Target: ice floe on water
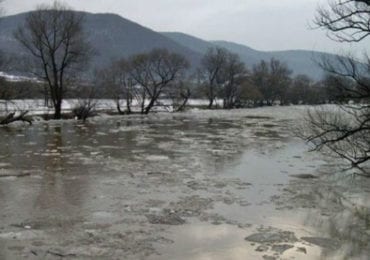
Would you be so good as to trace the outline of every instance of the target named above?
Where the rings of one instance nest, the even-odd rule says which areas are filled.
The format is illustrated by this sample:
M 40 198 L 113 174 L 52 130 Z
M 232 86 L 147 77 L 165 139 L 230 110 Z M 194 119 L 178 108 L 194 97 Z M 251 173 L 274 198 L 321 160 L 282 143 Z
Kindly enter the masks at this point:
M 114 116 L 98 116 L 83 124 L 72 120 L 59 122 L 40 122 L 28 127 L 0 128 L 0 191 L 0 258 L 11 259 L 68 258 L 110 259 L 114 258 L 141 259 L 314 259 L 328 258 L 335 259 L 361 258 L 369 254 L 369 207 L 367 200 L 370 191 L 368 180 L 351 179 L 340 173 L 337 162 L 320 154 L 308 153 L 307 146 L 292 133 L 292 128 L 301 120 L 308 106 L 292 107 L 272 107 L 244 110 L 193 110 L 183 113 L 159 113 L 150 115 Z

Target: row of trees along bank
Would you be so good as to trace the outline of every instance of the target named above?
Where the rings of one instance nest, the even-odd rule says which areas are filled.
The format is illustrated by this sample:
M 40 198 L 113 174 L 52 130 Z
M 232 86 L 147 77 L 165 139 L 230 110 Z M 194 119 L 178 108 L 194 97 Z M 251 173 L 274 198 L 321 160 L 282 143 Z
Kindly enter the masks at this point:
M 30 88 L 29 93 L 34 96 L 41 92 L 45 97 L 46 102 L 51 102 L 54 109 L 54 119 L 60 119 L 62 115 L 62 101 L 67 97 L 83 97 L 87 99 L 111 98 L 115 100 L 119 114 L 132 113 L 132 103 L 139 104 L 141 113 L 146 114 L 150 112 L 154 106 L 160 104 L 160 98 L 171 98 L 177 110 L 182 110 L 190 97 L 208 99 L 208 109 L 219 107 L 218 100 L 222 100 L 222 107 L 227 109 L 278 104 L 282 105 L 295 104 L 318 104 L 332 101 L 337 98 L 332 90 L 332 85 L 336 80 L 337 76 L 329 76 L 323 81 L 315 82 L 304 75 L 298 75 L 293 78 L 291 70 L 285 64 L 278 60 L 262 61 L 249 70 L 241 60 L 239 56 L 225 49 L 215 47 L 208 50 L 202 58 L 199 67 L 194 71 L 184 56 L 162 49 L 155 49 L 147 53 L 139 54 L 128 58 L 115 61 L 107 68 L 96 71 L 94 79 L 87 83 L 82 84 L 81 73 L 90 59 L 95 54 L 83 31 L 83 14 L 72 11 L 59 2 L 55 2 L 51 5 L 45 5 L 28 14 L 24 25 L 15 32 L 14 36 L 33 57 L 32 71 L 40 80 L 43 84 L 38 84 L 39 89 L 35 91 Z M 22 94 L 26 95 L 23 87 L 17 86 L 23 91 L 10 93 L 6 85 L 17 83 L 0 84 L 0 99 L 10 99 Z M 94 106 L 93 102 L 85 101 L 74 111 L 88 113 L 80 117 L 85 118 Z M 126 100 L 124 109 L 120 104 L 120 100 Z
M 33 57 L 32 71 L 42 83 L 36 84 L 36 88 L 41 88 L 47 102 L 50 99 L 54 108 L 54 118 L 59 120 L 62 116 L 61 104 L 66 95 L 83 95 L 88 101 L 84 101 L 75 111 L 84 119 L 88 116 L 94 105 L 89 101 L 93 98 L 110 97 L 117 101 L 117 110 L 121 113 L 131 113 L 131 105 L 134 99 L 141 107 L 141 113 L 146 114 L 164 97 L 169 97 L 178 103 L 178 110 L 184 108 L 189 97 L 209 99 L 208 108 L 215 108 L 217 100 L 223 100 L 223 107 L 227 109 L 250 106 L 299 104 L 316 104 L 330 102 L 339 102 L 341 113 L 335 113 L 331 111 L 316 111 L 308 114 L 307 124 L 301 132 L 304 139 L 312 143 L 317 150 L 326 149 L 350 162 L 352 167 L 362 168 L 370 159 L 370 121 L 369 116 L 370 82 L 369 77 L 370 59 L 366 55 L 360 62 L 351 56 L 338 56 L 336 61 L 322 61 L 321 65 L 328 75 L 323 81 L 314 82 L 303 74 L 292 78 L 292 73 L 286 65 L 278 60 L 262 61 L 249 71 L 237 55 L 221 48 L 211 48 L 204 55 L 196 72 L 190 73 L 189 64 L 185 57 L 162 49 L 158 49 L 114 62 L 110 67 L 96 73 L 94 82 L 83 85 L 79 76 L 94 53 L 83 31 L 83 14 L 72 11 L 57 1 L 50 5 L 45 5 L 28 14 L 24 24 L 13 35 Z M 370 1 L 335 0 L 330 2 L 328 8 L 319 8 L 315 21 L 318 27 L 327 29 L 331 38 L 337 41 L 355 43 L 362 41 L 370 35 Z M 9 83 L 0 78 L 0 100 L 9 100 L 18 96 L 27 96 L 27 89 L 20 84 Z M 17 118 L 13 112 L 0 121 L 5 124 L 23 118 L 24 112 Z M 122 109 L 119 102 L 126 99 L 126 108 Z M 0 64 L 4 62 L 4 57 L 0 57 Z M 13 84 L 11 91 L 8 84 Z M 364 173 L 369 176 L 365 169 Z M 84 88 L 75 87 L 79 85 Z

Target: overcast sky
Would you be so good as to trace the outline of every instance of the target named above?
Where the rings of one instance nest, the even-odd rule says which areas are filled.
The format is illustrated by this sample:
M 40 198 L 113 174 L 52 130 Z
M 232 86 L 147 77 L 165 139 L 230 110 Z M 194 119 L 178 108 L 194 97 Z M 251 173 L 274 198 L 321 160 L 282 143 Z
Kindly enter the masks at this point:
M 324 31 L 309 29 L 318 4 L 325 4 L 328 0 L 64 0 L 71 8 L 95 13 L 106 12 L 116 13 L 126 18 L 157 31 L 176 31 L 186 33 L 207 40 L 222 40 L 231 41 L 247 45 L 258 50 L 276 50 L 299 49 L 320 50 L 333 52 L 344 51 L 350 49 L 359 51 L 364 49 L 365 44 L 347 46 L 333 42 L 327 38 Z M 6 15 L 32 10 L 40 3 L 50 3 L 54 1 L 42 0 L 6 0 L 3 4 Z

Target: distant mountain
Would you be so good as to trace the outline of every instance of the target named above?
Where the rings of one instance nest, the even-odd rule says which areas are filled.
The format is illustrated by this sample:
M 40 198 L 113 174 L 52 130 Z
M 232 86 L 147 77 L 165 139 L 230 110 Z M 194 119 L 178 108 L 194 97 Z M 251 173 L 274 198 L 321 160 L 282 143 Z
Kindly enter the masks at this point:
M 191 62 L 193 66 L 198 66 L 201 55 L 182 45 L 156 32 L 114 14 L 98 14 L 84 13 L 85 17 L 85 29 L 89 40 L 97 52 L 97 56 L 92 60 L 92 67 L 102 67 L 108 65 L 111 60 L 123 57 L 128 57 L 134 54 L 150 51 L 154 48 L 165 48 L 171 51 L 183 54 Z M 13 33 L 16 28 L 23 25 L 26 17 L 27 13 L 24 13 L 0 18 L 0 49 L 8 53 L 25 54 L 26 52 L 14 38 Z
M 324 74 L 324 72 L 318 63 L 322 58 L 335 60 L 335 55 L 330 54 L 321 52 L 314 51 L 300 50 L 276 51 L 267 52 L 259 51 L 253 49 L 242 45 L 228 42 L 220 41 L 215 41 L 214 44 L 218 46 L 223 47 L 227 49 L 240 55 L 241 59 L 250 66 L 257 63 L 262 59 L 267 60 L 274 58 L 279 60 L 287 64 L 290 69 L 292 70 L 294 75 L 305 74 L 309 76 L 314 79 L 320 79 Z
M 336 56 L 331 54 L 320 52 L 302 50 L 280 51 L 275 51 L 267 52 L 255 50 L 247 46 L 230 42 L 222 41 L 211 41 L 209 42 L 186 34 L 174 32 L 162 32 L 163 35 L 184 46 L 186 46 L 196 52 L 204 54 L 209 47 L 221 47 L 239 55 L 242 61 L 250 68 L 262 60 L 269 60 L 272 58 L 278 59 L 286 63 L 293 72 L 294 75 L 305 74 L 314 79 L 319 79 L 325 74 L 317 63 L 319 61 L 323 58 L 327 58 L 332 59 Z
M 192 36 L 181 33 L 159 33 L 154 31 L 114 14 L 101 14 L 83 13 L 85 16 L 85 29 L 88 35 L 88 39 L 96 50 L 97 54 L 92 61 L 92 68 L 100 68 L 108 65 L 110 61 L 140 53 L 149 51 L 155 48 L 165 48 L 183 55 L 189 60 L 194 69 L 198 66 L 203 54 L 211 47 L 217 46 L 225 48 L 233 52 L 238 54 L 241 58 L 250 68 L 261 60 L 268 60 L 273 57 L 286 62 L 289 68 L 293 70 L 294 74 L 306 74 L 315 79 L 319 79 L 323 74 L 320 68 L 314 61 L 320 59 L 322 55 L 329 57 L 333 57 L 333 55 L 318 52 L 298 50 L 294 51 L 265 52 L 255 50 L 246 46 L 230 42 L 220 41 L 209 42 Z M 18 15 L 8 16 L 0 18 L 0 50 L 13 55 L 11 56 L 24 55 L 28 54 L 13 37 L 13 33 L 18 27 L 23 25 L 26 17 L 27 13 L 23 13 Z
M 191 49 L 191 50 L 201 54 L 202 55 L 210 48 L 215 47 L 215 44 L 212 43 L 196 37 L 182 33 L 176 32 L 162 32 L 162 35 L 169 38 L 174 41 L 183 46 L 187 46 L 187 48 Z

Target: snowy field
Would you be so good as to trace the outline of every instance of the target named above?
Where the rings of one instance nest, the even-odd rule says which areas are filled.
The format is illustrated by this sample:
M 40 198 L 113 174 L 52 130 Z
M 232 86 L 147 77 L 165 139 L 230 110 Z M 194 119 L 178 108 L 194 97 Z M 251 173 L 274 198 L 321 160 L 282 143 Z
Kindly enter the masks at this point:
M 0 115 L 8 112 L 19 111 L 29 111 L 29 115 L 52 114 L 53 112 L 53 107 L 50 100 L 50 106 L 45 106 L 45 101 L 41 99 L 23 99 L 21 100 L 9 100 L 11 101 L 0 100 Z M 95 109 L 98 111 L 107 111 L 105 110 L 116 111 L 116 104 L 114 100 L 106 99 L 92 100 L 95 105 Z M 65 99 L 62 104 L 62 108 L 63 112 L 71 112 L 73 108 L 84 102 L 84 100 L 72 99 Z M 164 99 L 159 101 L 161 103 L 152 109 L 156 111 L 172 112 L 172 101 Z M 209 101 L 203 100 L 191 99 L 187 102 L 189 106 L 207 106 Z M 133 101 L 132 108 L 133 111 L 140 111 L 140 105 Z M 123 99 L 120 103 L 122 109 L 126 109 L 126 103 Z M 222 101 L 217 101 L 215 105 L 222 106 Z M 146 106 L 149 102 L 149 100 L 146 100 Z
M 25 124 L 0 128 L 0 259 L 192 259 L 197 260 L 216 259 L 366 259 L 370 253 L 370 234 L 368 225 L 370 184 L 368 179 L 356 178 L 340 170 L 340 162 L 319 153 L 310 153 L 304 142 L 294 136 L 293 131 L 310 108 L 304 106 L 212 111 L 193 109 L 184 113 L 154 113 L 149 115 L 111 116 L 102 114 L 83 123 L 74 120 L 52 121 L 39 121 L 30 126 Z

